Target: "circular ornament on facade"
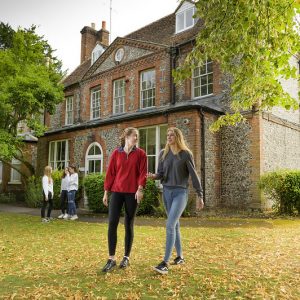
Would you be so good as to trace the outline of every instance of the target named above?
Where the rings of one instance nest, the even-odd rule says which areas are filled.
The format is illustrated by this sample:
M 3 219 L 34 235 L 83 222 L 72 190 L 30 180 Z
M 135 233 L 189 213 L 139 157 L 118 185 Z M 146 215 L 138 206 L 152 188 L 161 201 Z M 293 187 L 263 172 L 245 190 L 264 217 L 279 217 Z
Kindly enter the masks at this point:
M 115 53 L 115 61 L 118 63 L 120 63 L 124 56 L 124 48 L 119 48 Z

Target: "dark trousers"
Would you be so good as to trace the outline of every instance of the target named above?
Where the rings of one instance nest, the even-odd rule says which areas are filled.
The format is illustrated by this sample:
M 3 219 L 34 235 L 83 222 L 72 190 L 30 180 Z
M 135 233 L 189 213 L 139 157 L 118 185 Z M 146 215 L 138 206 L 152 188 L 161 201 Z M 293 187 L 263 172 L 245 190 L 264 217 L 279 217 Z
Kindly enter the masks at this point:
M 49 192 L 48 195 L 48 201 L 44 200 L 46 199 L 44 192 L 43 195 L 43 201 L 41 211 L 41 217 L 44 218 L 45 218 L 45 211 L 48 204 L 48 206 L 47 217 L 50 218 L 51 213 L 53 206 L 53 197 L 51 192 Z
M 64 214 L 68 213 L 68 191 L 66 190 L 62 190 L 61 193 L 61 208 L 62 214 Z
M 125 218 L 124 222 L 125 228 L 125 256 L 129 257 L 131 250 L 133 241 L 134 233 L 133 224 L 134 226 L 134 220 L 137 208 L 137 202 L 135 198 L 135 193 L 121 193 L 113 192 L 110 199 L 109 204 L 109 216 L 108 239 L 109 255 L 111 256 L 115 255 L 115 253 L 117 242 L 117 229 L 123 204 L 125 205 Z

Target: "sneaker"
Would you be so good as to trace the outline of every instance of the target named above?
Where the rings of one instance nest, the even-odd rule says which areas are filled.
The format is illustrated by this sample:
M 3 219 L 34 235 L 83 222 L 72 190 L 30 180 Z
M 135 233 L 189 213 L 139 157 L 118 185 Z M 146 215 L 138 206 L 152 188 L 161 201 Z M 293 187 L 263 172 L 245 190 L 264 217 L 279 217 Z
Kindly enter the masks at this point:
M 74 215 L 70 217 L 70 220 L 77 220 L 78 218 L 78 216 L 76 215 Z
M 41 222 L 44 223 L 49 223 L 51 221 L 45 218 L 42 218 Z
M 154 266 L 154 270 L 161 274 L 168 274 L 168 266 L 166 262 L 164 261 L 163 260 L 160 264 L 155 267 Z
M 68 219 L 69 217 L 68 213 L 67 215 L 66 213 L 63 217 L 63 219 Z
M 108 260 L 105 266 L 103 267 L 102 272 L 104 272 L 105 273 L 110 271 L 116 267 L 116 261 L 111 259 L 108 259 Z
M 130 265 L 129 260 L 128 258 L 124 256 L 121 262 L 120 263 L 119 268 L 121 269 L 125 269 L 126 268 Z
M 186 263 L 185 262 L 184 258 L 183 258 L 179 256 L 178 257 L 177 256 L 171 264 L 172 265 L 178 265 Z
M 65 214 L 62 214 L 58 216 L 58 219 L 63 219 Z

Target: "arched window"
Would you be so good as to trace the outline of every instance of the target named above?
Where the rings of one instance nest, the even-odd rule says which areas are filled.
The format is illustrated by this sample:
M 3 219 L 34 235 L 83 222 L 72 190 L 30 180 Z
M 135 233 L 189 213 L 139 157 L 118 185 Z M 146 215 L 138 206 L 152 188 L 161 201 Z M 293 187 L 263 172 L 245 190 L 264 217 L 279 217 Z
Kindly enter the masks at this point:
M 92 173 L 102 173 L 103 169 L 103 152 L 101 147 L 100 144 L 95 142 L 96 143 L 92 143 L 88 148 L 86 154 L 86 164 L 85 169 L 87 174 Z

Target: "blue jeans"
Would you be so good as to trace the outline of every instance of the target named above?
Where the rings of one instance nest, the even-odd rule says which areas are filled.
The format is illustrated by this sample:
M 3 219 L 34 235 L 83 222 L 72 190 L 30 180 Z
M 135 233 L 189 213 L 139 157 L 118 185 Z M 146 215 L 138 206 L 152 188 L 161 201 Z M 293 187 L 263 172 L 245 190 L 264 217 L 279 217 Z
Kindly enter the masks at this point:
M 68 192 L 68 214 L 72 216 L 75 215 L 76 215 L 76 209 L 75 200 L 76 190 L 72 190 Z
M 170 258 L 175 244 L 177 255 L 178 256 L 182 257 L 182 250 L 180 232 L 180 228 L 179 219 L 183 212 L 187 204 L 187 189 L 183 188 L 170 188 L 164 186 L 163 191 L 163 195 L 165 208 L 167 213 L 166 232 L 166 245 L 164 261 L 167 262 L 171 259 Z

